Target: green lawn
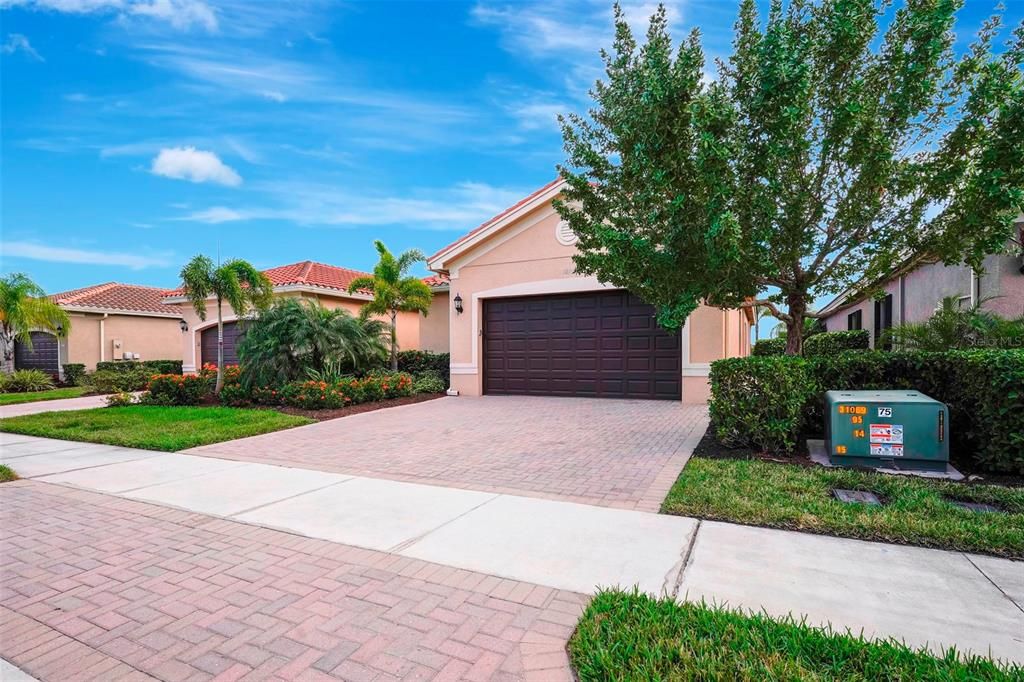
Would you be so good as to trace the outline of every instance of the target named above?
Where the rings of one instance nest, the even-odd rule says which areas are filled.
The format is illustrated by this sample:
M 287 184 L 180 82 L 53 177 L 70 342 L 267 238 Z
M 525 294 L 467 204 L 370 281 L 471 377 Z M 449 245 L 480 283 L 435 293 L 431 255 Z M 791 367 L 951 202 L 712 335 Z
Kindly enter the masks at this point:
M 1008 668 L 979 657 L 959 658 L 952 652 L 941 658 L 888 641 L 866 641 L 858 637 L 806 626 L 789 618 L 774 620 L 761 614 L 749 615 L 699 604 L 682 604 L 619 591 L 604 591 L 595 596 L 584 613 L 568 646 L 571 659 L 580 681 L 666 681 L 699 680 L 775 681 L 830 680 L 856 681 L 893 680 L 936 681 L 960 680 L 973 682 L 1022 679 L 1024 668 Z
M 90 390 L 86 387 L 67 387 L 35 392 L 0 393 L 0 406 L 51 400 L 80 397 Z
M 661 507 L 665 513 L 865 539 L 904 543 L 955 550 L 974 551 L 1015 558 L 1024 558 L 1024 489 L 985 485 L 968 485 L 853 470 L 779 464 L 755 460 L 710 459 L 695 457 L 688 462 Z M 883 506 L 841 503 L 832 497 L 833 488 L 874 491 L 886 502 Z M 990 503 L 1007 513 L 977 512 L 956 507 L 947 501 L 947 496 L 965 501 Z
M 164 451 L 173 451 L 260 434 L 311 423 L 309 419 L 284 414 L 273 410 L 218 407 L 188 407 L 128 406 L 26 415 L 0 420 L 0 431 L 77 441 L 83 441 Z

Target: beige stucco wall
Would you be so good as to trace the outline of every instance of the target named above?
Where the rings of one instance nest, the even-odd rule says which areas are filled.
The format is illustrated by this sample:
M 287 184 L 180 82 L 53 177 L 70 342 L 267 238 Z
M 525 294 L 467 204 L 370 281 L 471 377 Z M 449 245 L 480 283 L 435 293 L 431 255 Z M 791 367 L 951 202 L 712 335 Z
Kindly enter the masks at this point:
M 463 314 L 451 313 L 450 324 L 451 380 L 453 388 L 463 395 L 477 396 L 482 394 L 482 347 L 481 326 L 483 301 L 488 298 L 595 290 L 606 288 L 594 278 L 578 276 L 571 259 L 577 248 L 562 244 L 555 235 L 560 218 L 549 203 L 529 212 L 465 254 L 445 264 L 451 277 L 450 293 L 452 298 L 457 294 L 463 298 Z M 702 307 L 693 314 L 683 331 L 683 402 L 700 402 L 707 401 L 707 363 L 726 356 L 746 354 L 739 336 L 743 320 L 738 312 Z M 736 338 L 726 339 L 731 332 Z
M 201 331 L 216 325 L 217 319 L 215 306 L 209 304 L 205 321 L 200 320 L 190 304 L 186 303 L 177 304 L 182 317 L 188 323 L 188 332 L 179 335 L 180 353 L 184 360 L 184 367 L 187 372 L 195 371 L 201 363 Z M 408 350 L 421 348 L 420 341 L 420 328 L 423 316 L 418 313 L 404 312 L 398 314 L 397 325 L 397 337 L 399 349 Z M 357 316 L 364 303 L 358 299 L 308 292 L 293 291 L 275 294 L 280 297 L 300 297 L 318 300 L 326 307 L 332 309 L 342 308 Z M 223 309 L 223 318 L 225 322 L 234 321 L 238 319 L 229 306 L 225 305 Z
M 88 371 L 94 370 L 96 363 L 101 360 L 120 360 L 124 352 L 138 353 L 141 360 L 182 360 L 182 336 L 178 319 L 174 318 L 111 314 L 104 318 L 103 314 L 69 312 L 71 327 L 67 341 L 67 355 L 62 354 L 62 363 L 82 363 Z M 114 339 L 121 341 L 121 346 L 115 357 Z
M 449 329 L 451 305 L 448 291 L 435 292 L 428 315 L 419 319 L 420 336 L 419 341 L 419 349 L 440 353 L 449 352 Z

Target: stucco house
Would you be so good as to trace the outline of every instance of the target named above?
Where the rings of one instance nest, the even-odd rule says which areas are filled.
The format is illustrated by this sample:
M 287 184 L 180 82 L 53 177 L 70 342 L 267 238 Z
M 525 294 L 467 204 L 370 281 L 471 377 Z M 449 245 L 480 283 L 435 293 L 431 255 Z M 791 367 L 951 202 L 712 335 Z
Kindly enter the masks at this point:
M 849 291 L 839 295 L 820 310 L 827 331 L 870 329 L 872 348 L 885 329 L 903 324 L 924 322 L 933 314 L 942 299 L 951 296 L 959 297 L 964 305 L 981 304 L 982 308 L 1006 318 L 1013 318 L 1024 315 L 1024 257 L 1020 253 L 1020 244 L 1024 244 L 1024 214 L 1016 222 L 1016 242 L 1007 243 L 1009 253 L 989 255 L 983 263 L 984 272 L 980 275 L 967 266 L 948 266 L 929 258 L 909 259 L 882 281 L 883 297 L 875 299 Z
M 133 359 L 149 360 L 182 358 L 179 325 L 180 314 L 177 307 L 163 304 L 165 290 L 153 287 L 109 282 L 51 295 L 51 299 L 67 312 L 71 324 L 66 337 L 60 339 L 49 333 L 38 331 L 32 332 L 32 351 L 22 344 L 15 344 L 14 365 L 16 369 L 39 369 L 54 375 L 60 375 L 64 364 L 81 363 L 91 372 L 98 361 Z
M 449 319 L 452 391 L 463 395 L 512 394 L 683 400 L 691 404 L 707 401 L 709 364 L 716 359 L 749 354 L 751 310 L 723 310 L 702 305 L 678 334 L 667 333 L 655 324 L 653 308 L 624 290 L 603 284 L 595 278 L 577 274 L 572 260 L 577 239 L 551 205 L 565 184 L 560 178 L 544 186 L 428 258 L 429 269 L 449 278 L 452 309 Z
M 360 292 L 348 293 L 348 286 L 356 278 L 368 273 L 311 261 L 303 261 L 262 271 L 272 281 L 274 296 L 307 298 L 318 301 L 327 308 L 343 308 L 357 316 L 363 304 L 373 298 L 369 293 Z M 177 356 L 183 359 L 185 372 L 197 371 L 204 363 L 217 363 L 217 319 L 214 298 L 208 302 L 206 320 L 201 320 L 180 289 L 165 293 L 162 302 L 176 311 L 175 316 L 182 328 L 176 330 L 178 346 Z M 430 277 L 427 282 L 435 292 L 435 301 L 426 317 L 416 313 L 400 313 L 397 320 L 398 342 L 401 349 L 416 349 L 447 352 L 447 282 L 439 277 Z M 224 352 L 226 364 L 237 363 L 236 345 L 242 329 L 235 314 L 226 304 L 223 309 L 224 329 Z

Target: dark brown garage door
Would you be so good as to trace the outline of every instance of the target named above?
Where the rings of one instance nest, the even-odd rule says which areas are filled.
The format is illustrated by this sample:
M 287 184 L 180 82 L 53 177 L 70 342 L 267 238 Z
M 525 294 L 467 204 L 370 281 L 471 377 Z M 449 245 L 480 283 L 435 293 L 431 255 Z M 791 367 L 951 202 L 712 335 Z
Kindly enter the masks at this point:
M 236 346 L 242 335 L 242 330 L 236 322 L 225 322 L 224 327 L 224 353 L 225 365 L 237 364 L 238 360 Z M 201 332 L 201 355 L 203 364 L 217 364 L 217 327 L 215 325 Z
M 31 351 L 26 343 L 15 342 L 15 369 L 37 369 L 53 375 L 57 374 L 59 370 L 58 353 L 58 341 L 55 335 L 44 332 L 31 332 L 32 346 Z
M 484 301 L 484 393 L 505 394 L 660 399 L 681 399 L 681 353 L 679 337 L 656 326 L 653 308 L 627 292 L 618 290 L 589 293 L 495 299 Z

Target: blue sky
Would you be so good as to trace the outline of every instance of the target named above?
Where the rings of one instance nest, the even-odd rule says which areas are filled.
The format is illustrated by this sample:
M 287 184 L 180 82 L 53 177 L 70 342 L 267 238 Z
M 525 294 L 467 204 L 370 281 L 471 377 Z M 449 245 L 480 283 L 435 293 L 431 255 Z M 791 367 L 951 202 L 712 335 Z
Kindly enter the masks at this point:
M 246 258 L 261 268 L 307 259 L 363 269 L 375 261 L 371 240 L 381 237 L 394 251 L 417 246 L 429 254 L 553 177 L 562 152 L 555 113 L 585 109 L 587 90 L 600 72 L 598 49 L 611 43 L 611 2 L 280 2 L 237 0 L 0 0 L 0 58 L 2 62 L 1 271 L 25 271 L 51 292 L 112 280 L 171 287 L 183 262 L 197 253 Z M 699 25 L 709 57 L 727 55 L 735 9 L 733 0 L 670 2 L 674 36 Z M 962 48 L 996 3 L 985 0 L 969 0 L 957 28 Z M 634 27 L 643 27 L 657 3 L 623 3 Z M 1024 0 L 1010 0 L 1006 20 L 1012 25 L 1024 17 Z

